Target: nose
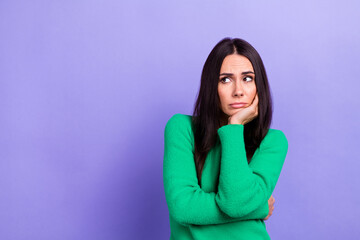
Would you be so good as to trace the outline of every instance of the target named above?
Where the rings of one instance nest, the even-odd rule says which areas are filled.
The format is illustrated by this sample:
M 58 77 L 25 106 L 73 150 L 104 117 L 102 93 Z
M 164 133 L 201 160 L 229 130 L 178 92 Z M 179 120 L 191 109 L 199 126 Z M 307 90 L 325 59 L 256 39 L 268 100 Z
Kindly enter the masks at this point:
M 236 80 L 234 86 L 234 91 L 233 93 L 234 97 L 243 96 L 244 94 L 244 90 L 242 84 L 240 82 L 236 82 Z

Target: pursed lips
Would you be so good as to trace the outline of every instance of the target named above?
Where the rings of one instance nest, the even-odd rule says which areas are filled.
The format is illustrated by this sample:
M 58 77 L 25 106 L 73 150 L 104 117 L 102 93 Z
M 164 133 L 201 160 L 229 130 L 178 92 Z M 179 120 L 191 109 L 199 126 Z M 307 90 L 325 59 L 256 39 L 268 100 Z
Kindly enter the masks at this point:
M 239 102 L 241 103 L 236 103 L 230 104 L 231 107 L 236 108 L 240 108 L 245 106 L 247 104 L 243 102 Z

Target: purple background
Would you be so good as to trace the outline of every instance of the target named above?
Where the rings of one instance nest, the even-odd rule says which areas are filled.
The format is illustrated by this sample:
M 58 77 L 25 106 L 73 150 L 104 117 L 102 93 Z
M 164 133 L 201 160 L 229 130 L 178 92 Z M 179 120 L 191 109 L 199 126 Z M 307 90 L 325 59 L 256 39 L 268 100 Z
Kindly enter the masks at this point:
M 274 213 L 266 223 L 271 239 L 357 239 L 360 234 L 358 218 L 360 214 L 359 173 L 359 98 L 355 94 L 359 92 L 360 16 L 360 4 L 356 1 L 250 1 L 120 1 L 113 0 L 71 1 L 12 1 L 1 0 L 0 5 L 0 188 L 0 240 L 51 239 L 168 239 L 170 234 L 168 214 L 162 182 L 163 134 L 165 123 L 175 113 L 191 114 L 199 86 L 202 67 L 211 49 L 225 36 L 240 37 L 250 42 L 262 56 L 268 75 L 274 100 L 274 116 L 272 128 L 284 130 L 289 142 L 289 152 L 273 195 L 276 200 Z

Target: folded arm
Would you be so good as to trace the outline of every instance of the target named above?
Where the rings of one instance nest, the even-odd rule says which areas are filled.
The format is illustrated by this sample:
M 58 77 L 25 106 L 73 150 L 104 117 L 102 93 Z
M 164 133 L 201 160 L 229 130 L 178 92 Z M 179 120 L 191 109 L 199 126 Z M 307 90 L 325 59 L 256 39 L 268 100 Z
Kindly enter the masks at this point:
M 220 171 L 218 193 L 203 191 L 198 184 L 193 152 L 193 137 L 191 133 L 191 124 L 189 117 L 179 114 L 175 114 L 168 122 L 165 128 L 164 140 L 163 180 L 166 199 L 170 215 L 178 222 L 183 225 L 198 225 L 219 224 L 243 220 L 258 219 L 264 219 L 268 214 L 269 210 L 267 201 L 258 201 L 254 204 L 248 202 L 244 206 L 246 195 L 239 195 L 237 191 L 251 186 L 251 180 L 241 181 L 238 184 L 226 186 L 229 180 L 233 179 L 237 180 L 237 176 L 224 176 L 230 174 L 241 176 L 241 172 L 231 171 L 229 172 L 226 167 L 232 167 L 228 164 Z M 263 170 L 262 157 L 252 165 L 253 169 L 246 163 L 246 168 L 249 174 L 264 174 Z M 237 156 L 230 157 L 225 153 L 226 149 L 221 149 L 229 161 L 240 161 L 241 154 Z M 230 195 L 233 190 L 237 198 Z M 245 186 L 239 186 L 242 184 L 248 184 Z
M 288 143 L 284 134 L 279 130 L 270 129 L 268 133 L 262 141 L 259 147 L 248 165 L 248 161 L 247 163 L 243 131 L 244 133 L 244 126 L 239 124 L 231 124 L 220 127 L 218 131 L 221 143 L 222 151 L 220 174 L 222 176 L 219 180 L 218 192 L 215 199 L 220 208 L 228 215 L 234 218 L 248 214 L 261 206 L 268 201 L 274 189 L 278 179 L 287 153 Z

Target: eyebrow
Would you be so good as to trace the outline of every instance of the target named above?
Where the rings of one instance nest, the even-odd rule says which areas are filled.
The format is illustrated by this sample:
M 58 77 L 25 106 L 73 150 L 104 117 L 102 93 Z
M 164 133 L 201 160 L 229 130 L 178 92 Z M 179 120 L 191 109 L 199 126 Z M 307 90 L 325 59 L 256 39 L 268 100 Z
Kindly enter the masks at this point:
M 250 74 L 248 73 L 255 74 L 254 72 L 250 71 L 246 71 L 241 73 L 243 74 L 241 75 Z M 228 76 L 234 75 L 231 73 L 221 73 L 219 76 L 225 75 Z

